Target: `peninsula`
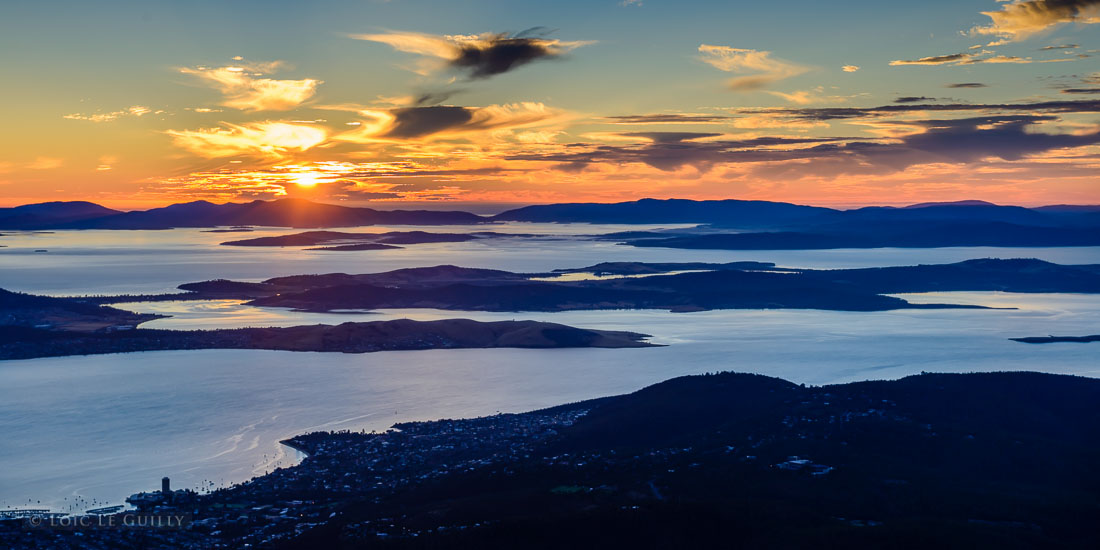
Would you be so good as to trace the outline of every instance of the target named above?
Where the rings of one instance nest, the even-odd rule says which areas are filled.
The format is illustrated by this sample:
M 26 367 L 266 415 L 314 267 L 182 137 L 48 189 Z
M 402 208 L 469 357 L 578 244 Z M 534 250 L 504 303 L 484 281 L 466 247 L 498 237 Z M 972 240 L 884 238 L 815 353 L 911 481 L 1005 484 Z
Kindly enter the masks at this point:
M 1095 548 L 1099 538 L 1092 520 L 1100 513 L 1096 459 L 1100 450 L 1100 381 L 1090 378 L 1023 372 L 923 375 L 891 381 L 872 381 L 814 387 L 760 375 L 727 373 L 677 378 L 625 395 L 591 400 L 527 413 L 397 424 L 385 433 L 327 432 L 301 434 L 284 442 L 309 454 L 301 463 L 213 493 L 144 493 L 131 500 L 143 510 L 190 513 L 191 528 L 174 531 L 111 530 L 61 531 L 27 530 L 19 519 L 0 523 L 0 546 L 50 547 L 55 549 L 164 547 L 198 549 L 259 547 L 286 550 L 326 548 L 442 549 L 489 548 L 809 548 L 828 540 L 835 548 L 882 548 L 885 541 L 906 541 L 898 547 Z

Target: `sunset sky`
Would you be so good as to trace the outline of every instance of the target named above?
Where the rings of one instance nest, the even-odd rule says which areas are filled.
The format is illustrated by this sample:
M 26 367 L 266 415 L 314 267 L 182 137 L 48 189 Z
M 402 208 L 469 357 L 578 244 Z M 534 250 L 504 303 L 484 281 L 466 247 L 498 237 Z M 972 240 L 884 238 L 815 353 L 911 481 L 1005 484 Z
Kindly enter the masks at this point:
M 971 199 L 1017 204 L 1100 203 L 1100 0 L 1033 0 L 711 2 L 682 0 L 428 1 L 421 0 L 112 2 L 7 0 L 0 12 L 0 62 L 4 68 L 0 162 L 0 207 L 51 200 L 88 200 L 119 208 L 147 207 L 188 200 L 237 201 L 288 196 L 354 204 L 435 201 L 507 203 L 614 201 L 651 197 L 764 199 L 837 206 Z

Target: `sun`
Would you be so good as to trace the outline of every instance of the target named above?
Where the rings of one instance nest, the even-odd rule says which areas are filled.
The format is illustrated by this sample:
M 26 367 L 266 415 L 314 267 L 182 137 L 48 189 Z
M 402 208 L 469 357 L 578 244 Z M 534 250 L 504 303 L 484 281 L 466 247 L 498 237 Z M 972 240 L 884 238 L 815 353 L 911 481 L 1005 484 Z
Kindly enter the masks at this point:
M 294 173 L 291 177 L 292 181 L 299 186 L 309 188 L 313 187 L 324 180 L 324 176 L 322 174 L 315 172 L 301 172 L 299 173 Z

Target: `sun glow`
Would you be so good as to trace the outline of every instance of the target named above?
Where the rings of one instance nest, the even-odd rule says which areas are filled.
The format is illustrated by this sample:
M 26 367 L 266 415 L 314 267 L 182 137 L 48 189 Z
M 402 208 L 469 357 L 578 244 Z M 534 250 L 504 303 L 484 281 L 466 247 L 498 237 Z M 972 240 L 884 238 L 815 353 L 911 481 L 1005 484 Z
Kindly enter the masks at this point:
M 324 175 L 314 172 L 306 172 L 302 173 L 296 173 L 291 176 L 291 180 L 298 186 L 310 188 L 315 186 L 325 180 Z

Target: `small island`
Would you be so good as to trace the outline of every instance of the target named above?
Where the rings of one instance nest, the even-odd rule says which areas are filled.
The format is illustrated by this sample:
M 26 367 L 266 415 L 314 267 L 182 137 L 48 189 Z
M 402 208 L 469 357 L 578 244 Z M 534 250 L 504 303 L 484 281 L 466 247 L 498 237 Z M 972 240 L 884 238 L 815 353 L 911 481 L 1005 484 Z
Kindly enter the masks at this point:
M 1043 337 L 1030 337 L 1010 338 L 1010 340 L 1025 343 L 1034 344 L 1057 343 L 1061 342 L 1082 343 L 1086 343 L 1100 341 L 1100 335 L 1076 336 L 1055 336 L 1052 335 Z
M 381 233 L 361 233 L 318 230 L 282 235 L 221 242 L 222 246 L 261 247 L 314 247 L 307 250 L 349 251 L 362 250 L 378 250 L 399 248 L 403 245 L 431 243 L 444 243 L 465 242 L 479 239 L 515 236 L 522 236 L 491 232 L 455 233 L 437 233 L 421 231 L 396 231 Z

